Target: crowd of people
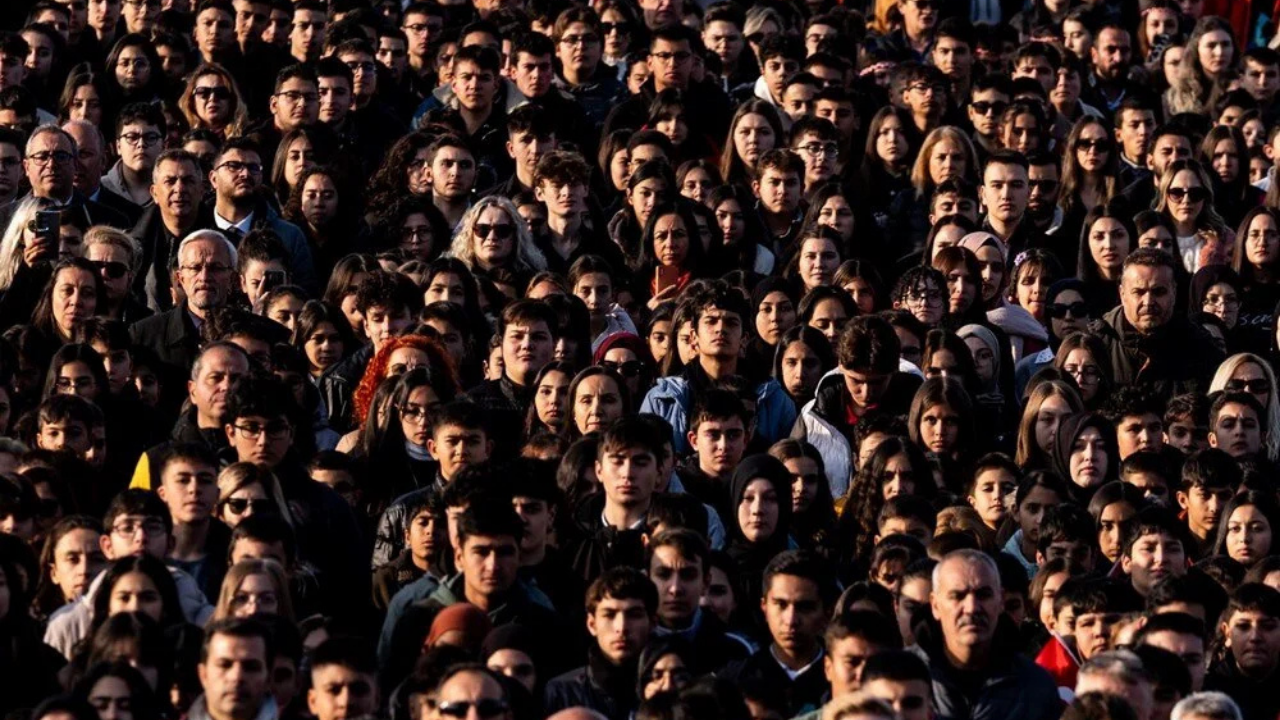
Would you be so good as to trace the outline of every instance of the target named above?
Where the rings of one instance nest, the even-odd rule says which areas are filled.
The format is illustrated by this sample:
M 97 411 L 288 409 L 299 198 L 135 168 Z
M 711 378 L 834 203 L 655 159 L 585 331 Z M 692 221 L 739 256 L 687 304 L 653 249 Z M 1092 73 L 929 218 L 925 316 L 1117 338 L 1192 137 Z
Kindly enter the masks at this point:
M 1280 262 L 1280 4 L 1245 0 L 7 0 L 0 2 L 0 716 L 30 720 L 1277 720 L 1280 676 Z

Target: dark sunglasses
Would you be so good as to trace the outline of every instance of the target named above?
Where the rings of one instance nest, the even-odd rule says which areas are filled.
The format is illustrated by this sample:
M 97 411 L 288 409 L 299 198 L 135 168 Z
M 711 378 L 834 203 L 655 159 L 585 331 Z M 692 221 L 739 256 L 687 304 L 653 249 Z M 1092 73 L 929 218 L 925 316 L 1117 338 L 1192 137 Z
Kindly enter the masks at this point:
M 1167 190 L 1167 194 L 1170 199 L 1181 201 L 1185 198 L 1193 203 L 1205 201 L 1208 197 L 1208 191 L 1203 187 L 1182 188 L 1178 187 L 1172 187 Z
M 631 32 L 631 23 L 627 22 L 611 23 L 603 22 L 599 24 L 603 35 L 607 35 L 615 31 L 616 31 L 622 34 L 627 34 Z
M 1226 390 L 1233 392 L 1247 392 L 1253 394 L 1258 394 L 1269 393 L 1271 390 L 1271 385 L 1269 381 L 1264 378 L 1258 378 L 1249 380 L 1231 380 L 1226 383 Z
M 1009 107 L 1009 103 L 998 101 L 978 101 L 970 103 L 970 107 L 980 115 L 986 115 L 992 112 L 997 115 L 1001 115 Z
M 97 272 L 104 275 L 109 279 L 119 279 L 125 276 L 130 268 L 124 263 L 116 261 L 90 261 Z
M 268 512 L 273 510 L 274 506 L 272 501 L 268 499 L 257 499 L 234 498 L 223 501 L 224 506 L 233 513 L 237 515 L 243 514 L 247 510 L 252 507 L 254 514 Z
M 466 718 L 473 707 L 480 718 L 491 718 L 496 717 L 506 712 L 509 705 L 503 700 L 486 698 L 477 702 L 461 701 L 437 703 L 436 709 L 439 714 L 454 718 Z
M 1084 150 L 1095 149 L 1099 151 L 1109 151 L 1112 146 L 1112 141 L 1105 138 L 1091 140 L 1087 139 L 1078 140 L 1076 144 L 1077 149 Z
M 508 223 L 489 224 L 485 223 L 477 223 L 474 227 L 475 234 L 482 238 L 489 237 L 491 232 L 497 239 L 504 240 L 510 238 L 513 234 L 515 229 L 513 225 Z
M 197 99 L 204 100 L 211 98 L 219 100 L 227 100 L 231 98 L 232 94 L 230 88 L 220 87 L 198 87 L 193 89 L 192 96 Z
M 1057 319 L 1061 319 L 1065 317 L 1069 314 L 1073 319 L 1080 319 L 1088 317 L 1088 307 L 1086 303 L 1082 302 L 1074 302 L 1069 304 L 1052 304 L 1049 308 L 1049 313 L 1052 318 Z
M 637 360 L 633 360 L 620 363 L 615 361 L 605 361 L 601 362 L 601 366 L 611 370 L 626 378 L 632 378 L 637 377 L 644 371 L 644 362 Z

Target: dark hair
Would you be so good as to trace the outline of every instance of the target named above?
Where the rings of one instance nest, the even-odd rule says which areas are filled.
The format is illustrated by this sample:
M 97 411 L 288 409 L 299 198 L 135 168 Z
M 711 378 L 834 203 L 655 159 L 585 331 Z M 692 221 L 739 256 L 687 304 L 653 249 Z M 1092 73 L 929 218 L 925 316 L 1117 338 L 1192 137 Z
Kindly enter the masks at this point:
M 509 502 L 486 501 L 470 503 L 459 518 L 457 525 L 459 549 L 465 547 L 467 539 L 477 536 L 492 537 L 510 537 L 518 544 L 525 535 L 523 523 Z
M 836 598 L 836 585 L 828 570 L 828 563 L 810 551 L 804 550 L 786 550 L 773 557 L 764 569 L 761 587 L 767 596 L 774 577 L 783 575 L 801 578 L 814 583 L 825 608 L 830 608 Z
M 208 652 L 214 638 L 219 635 L 244 639 L 260 639 L 264 647 L 265 662 L 269 669 L 276 655 L 274 636 L 268 626 L 261 620 L 255 617 L 246 618 L 226 618 L 210 622 L 205 628 L 204 641 L 201 651 L 200 659 L 201 665 L 208 661 Z
M 160 596 L 162 604 L 160 623 L 163 628 L 172 628 L 185 622 L 175 582 L 170 572 L 163 562 L 149 555 L 144 554 L 137 556 L 128 556 L 115 561 L 105 572 L 93 598 L 93 630 L 96 631 L 110 615 L 110 604 L 115 584 L 126 575 L 137 572 L 147 576 L 156 588 Z
M 656 614 L 658 600 L 656 586 L 644 573 L 632 567 L 620 566 L 609 569 L 593 581 L 586 591 L 585 606 L 587 614 L 593 614 L 600 602 L 607 598 L 620 600 L 629 599 L 637 599 L 642 601 L 649 616 Z

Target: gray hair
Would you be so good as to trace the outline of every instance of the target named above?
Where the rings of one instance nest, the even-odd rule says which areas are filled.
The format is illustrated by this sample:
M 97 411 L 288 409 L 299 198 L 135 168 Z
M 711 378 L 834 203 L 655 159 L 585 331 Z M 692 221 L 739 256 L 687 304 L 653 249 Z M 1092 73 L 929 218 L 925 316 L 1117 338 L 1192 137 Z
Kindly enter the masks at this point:
M 1227 694 L 1216 691 L 1202 691 L 1186 696 L 1174 706 L 1171 713 L 1170 720 L 1184 720 L 1190 716 L 1195 716 L 1217 720 L 1243 720 L 1242 712 L 1236 702 Z
M 221 243 L 229 254 L 231 266 L 234 270 L 238 263 L 238 252 L 226 235 L 216 230 L 208 229 L 201 229 L 193 232 L 184 237 L 178 246 L 177 257 L 181 258 L 183 251 L 190 244 L 202 240 L 210 240 Z
M 202 371 L 205 357 L 212 352 L 216 350 L 225 350 L 233 353 L 238 353 L 249 360 L 249 357 L 246 351 L 238 345 L 229 341 L 223 340 L 210 343 L 202 347 L 199 354 L 193 362 L 189 378 L 193 381 L 197 381 Z
M 47 123 L 39 126 L 32 132 L 27 141 L 25 154 L 30 155 L 32 152 L 36 138 L 43 134 L 54 133 L 59 135 L 65 139 L 71 146 L 71 151 L 73 155 L 77 153 L 78 149 L 75 139 L 67 132 L 56 124 Z
M 97 139 L 100 148 L 104 148 L 106 144 L 106 137 L 98 126 L 85 120 L 76 119 L 65 122 L 61 127 L 74 142 L 74 138 L 70 133 L 69 128 L 75 128 L 84 130 L 92 137 Z
M 986 553 L 975 549 L 965 548 L 950 552 L 939 562 L 934 565 L 931 576 L 932 587 L 937 588 L 940 584 L 942 567 L 949 561 L 963 561 L 967 564 L 983 566 L 996 580 L 996 589 L 1002 589 L 998 565 L 992 557 Z
M 1152 676 L 1144 666 L 1140 657 L 1130 650 L 1122 649 L 1100 653 L 1087 660 L 1080 668 L 1078 672 L 1079 678 L 1087 675 L 1107 675 L 1114 676 L 1130 686 L 1153 682 Z

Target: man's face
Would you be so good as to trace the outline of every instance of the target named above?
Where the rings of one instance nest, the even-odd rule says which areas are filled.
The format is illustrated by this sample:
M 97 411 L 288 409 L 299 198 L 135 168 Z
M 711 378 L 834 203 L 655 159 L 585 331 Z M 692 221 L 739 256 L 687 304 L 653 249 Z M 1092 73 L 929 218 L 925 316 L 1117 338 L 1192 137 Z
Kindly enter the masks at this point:
M 353 77 L 351 89 L 352 95 L 363 103 L 373 97 L 377 90 L 377 63 L 373 55 L 362 52 L 344 52 L 338 56 L 340 61 L 344 63 L 351 71 Z
M 408 47 L 405 40 L 394 37 L 381 36 L 379 40 L 376 52 L 377 61 L 390 69 L 393 77 L 399 80 L 403 75 L 408 66 Z
M 1259 418 L 1254 409 L 1242 403 L 1229 402 L 1223 405 L 1216 418 L 1216 422 L 1209 432 L 1209 443 L 1211 447 L 1222 449 L 1235 458 L 1245 458 L 1257 455 L 1262 450 L 1263 434 Z
M 984 171 L 983 185 L 979 188 L 980 198 L 988 214 L 1007 224 L 1019 222 L 1026 210 L 1029 196 L 1028 171 L 1017 165 L 1001 163 L 990 163 Z
M 1280 65 L 1265 65 L 1251 59 L 1246 59 L 1241 85 L 1247 91 L 1257 100 L 1261 103 L 1269 103 L 1280 88 Z
M 435 712 L 429 716 L 430 720 L 442 720 L 446 717 L 466 718 L 473 717 L 480 717 L 486 720 L 509 720 L 511 714 L 507 708 L 507 699 L 503 687 L 487 673 L 469 670 L 456 673 L 441 685 L 435 699 Z M 457 711 L 445 713 L 454 707 Z
M 1154 113 L 1149 110 L 1130 110 L 1123 110 L 1120 125 L 1116 132 L 1118 140 L 1122 146 L 1124 156 L 1134 162 L 1141 162 L 1147 155 L 1153 133 L 1156 125 Z
M 219 157 L 218 164 L 210 175 L 212 186 L 220 199 L 228 199 L 234 203 L 251 202 L 256 199 L 256 193 L 262 181 L 263 168 L 259 154 L 251 150 L 233 149 Z
M 217 468 L 195 461 L 180 459 L 169 463 L 161 473 L 161 485 L 157 491 L 160 498 L 168 505 L 171 518 L 175 524 L 193 524 L 207 521 L 212 515 L 219 493 L 216 483 Z
M 867 641 L 864 637 L 857 635 L 850 635 L 835 642 L 828 650 L 823 662 L 826 679 L 830 684 L 832 697 L 837 697 L 859 690 L 865 663 L 868 658 L 884 649 Z
M 659 38 L 652 43 L 647 64 L 657 90 L 673 87 L 679 89 L 684 89 L 688 87 L 692 71 L 692 54 L 688 41 L 675 42 Z M 670 0 L 657 0 L 665 2 Z
M 741 28 L 734 23 L 722 20 L 717 20 L 707 24 L 703 31 L 703 43 L 720 58 L 727 74 L 734 68 L 745 43 Z
M 966 43 L 958 39 L 950 37 L 941 37 L 935 42 L 932 54 L 934 65 L 952 80 L 968 78 L 972 69 L 973 57 L 970 46 Z
M 265 641 L 259 637 L 245 638 L 216 633 L 208 642 L 206 659 L 197 666 L 198 674 L 211 715 L 227 718 L 251 718 L 257 715 L 271 688 Z
M 1280 620 L 1266 613 L 1254 610 L 1235 610 L 1222 628 L 1222 635 L 1242 674 L 1254 678 L 1266 677 L 1275 668 L 1280 657 Z
M 1202 537 L 1211 537 L 1216 533 L 1224 511 L 1232 496 L 1232 488 L 1228 487 L 1213 488 L 1203 485 L 1193 485 L 1190 489 L 1176 492 L 1176 498 L 1180 507 L 1186 511 L 1188 526 L 1195 535 Z
M 1076 615 L 1074 624 L 1076 644 L 1082 658 L 1086 660 L 1109 649 L 1111 632 L 1121 619 L 1121 613 L 1105 612 L 1087 612 Z
M 1142 644 L 1160 648 L 1176 654 L 1186 665 L 1191 676 L 1192 682 L 1191 688 L 1193 692 L 1198 692 L 1202 689 L 1206 673 L 1205 656 L 1205 643 L 1204 639 L 1193 634 L 1187 634 L 1170 631 L 1161 631 L 1147 634 Z
M 1100 78 L 1107 81 L 1119 81 L 1125 76 L 1131 63 L 1132 55 L 1129 32 L 1109 26 L 1100 32 L 1091 51 L 1091 57 L 1095 73 Z
M 932 31 L 938 20 L 937 4 L 932 0 L 904 0 L 898 4 L 903 19 L 906 33 L 910 37 L 915 38 Z
M 1060 176 L 1056 164 L 1050 163 L 1042 165 L 1030 165 L 1028 173 L 1028 210 L 1032 216 L 1039 218 L 1052 217 L 1060 194 Z
M 69 123 L 64 129 L 74 138 L 77 148 L 77 157 L 73 179 L 73 184 L 77 192 L 87 195 L 91 194 L 99 188 L 100 179 L 104 172 L 105 159 L 98 133 L 91 128 L 77 123 Z M 6 153 L 9 146 L 0 146 L 0 153 Z M 4 188 L 0 188 L 1 195 Z
M 805 186 L 812 188 L 828 180 L 835 174 L 840 145 L 833 139 L 827 140 L 816 134 L 807 133 L 795 140 L 794 149 L 804 162 L 805 166 Z
M 816 94 L 815 86 L 805 82 L 796 82 L 787 86 L 783 92 L 782 99 L 782 108 L 789 118 L 793 121 L 799 120 L 801 117 L 812 114 L 814 110 L 814 103 L 813 99 Z
M 312 669 L 312 686 L 308 691 L 307 702 L 310 712 L 319 720 L 350 720 L 371 715 L 377 710 L 378 696 L 375 678 L 339 664 L 331 664 Z
M 242 462 L 251 462 L 263 468 L 274 468 L 284 459 L 293 441 L 293 426 L 285 416 L 269 417 L 254 415 L 232 418 L 224 427 L 231 446 L 236 452 L 238 460 Z
M 969 118 L 977 134 L 989 140 L 994 140 L 999 132 L 1000 119 L 1009 105 L 1009 97 L 1005 94 L 996 89 L 985 89 L 972 92 L 971 101 L 968 108 Z
M 696 450 L 700 467 L 704 472 L 721 477 L 729 477 L 744 455 L 749 436 L 741 418 L 732 418 L 707 418 L 700 422 L 696 430 L 689 433 L 689 442 Z
M 623 507 L 643 508 L 647 506 L 657 485 L 659 462 L 652 451 L 637 447 L 633 448 L 619 447 L 604 450 L 595 463 L 596 472 L 608 502 Z
M 0 90 L 20 86 L 27 75 L 26 58 L 16 54 L 0 53 Z
M 40 197 L 63 199 L 72 192 L 75 166 L 75 153 L 71 141 L 59 132 L 42 132 L 29 141 L 24 167 L 33 195 Z
M 1142 450 L 1146 450 L 1159 452 L 1163 446 L 1163 419 L 1152 412 L 1138 415 L 1130 415 L 1122 417 L 1116 428 L 1120 459 L 1123 460 L 1133 453 Z
M 327 13 L 322 11 L 306 10 L 294 10 L 293 21 L 289 37 L 291 55 L 300 62 L 314 61 L 318 59 L 323 48 L 324 36 L 328 21 Z
M 23 171 L 23 158 L 21 148 L 8 143 L 0 143 L 0 200 L 8 201 L 14 198 L 20 188 Z
M 649 577 L 657 588 L 659 600 L 658 617 L 663 624 L 670 628 L 686 628 L 689 624 L 707 587 L 707 574 L 699 558 L 685 558 L 674 545 L 664 545 L 654 549 L 649 564 Z
M 191 402 L 196 408 L 205 426 L 218 423 L 225 412 L 227 396 L 249 372 L 250 368 L 248 359 L 243 352 L 238 352 L 233 349 L 218 347 L 209 350 L 202 354 L 200 373 L 196 378 L 188 383 L 188 390 Z
M 493 71 L 482 68 L 472 61 L 455 61 L 452 88 L 461 106 L 471 112 L 484 112 L 492 106 L 497 89 L 497 78 Z
M 385 345 L 388 341 L 402 333 L 412 324 L 412 318 L 407 307 L 403 306 L 390 307 L 382 305 L 374 305 L 367 308 L 364 314 L 364 329 L 374 347 L 375 351 Z
M 861 690 L 871 696 L 888 702 L 900 716 L 902 720 L 929 720 L 933 716 L 931 702 L 931 688 L 929 684 L 920 680 L 900 681 L 883 678 L 876 678 L 863 684 Z
M 1121 556 L 1121 569 L 1130 576 L 1134 589 L 1144 596 L 1148 594 L 1154 584 L 1165 577 L 1185 575 L 1187 569 L 1185 551 L 1180 540 L 1168 534 L 1157 532 L 1152 532 L 1143 535 L 1135 540 L 1128 553 Z
M 139 122 L 124 126 L 117 137 L 117 151 L 123 163 L 129 170 L 146 175 L 152 171 L 157 158 L 163 149 L 163 136 L 155 125 Z
M 843 141 L 848 142 L 857 127 L 857 116 L 851 102 L 839 102 L 832 100 L 819 100 L 814 101 L 814 115 L 829 120 L 836 126 Z
M 556 517 L 555 508 L 546 501 L 542 499 L 517 495 L 513 497 L 512 502 L 514 508 L 524 524 L 525 532 L 521 546 L 522 550 L 541 550 L 546 544 Z
M 864 410 L 879 402 L 887 388 L 892 374 L 866 372 L 849 368 L 839 367 L 844 379 L 845 385 L 855 408 Z
M 648 641 L 652 628 L 652 620 L 640 598 L 616 599 L 606 596 L 599 602 L 594 611 L 587 616 L 587 627 L 590 634 L 595 638 L 599 648 L 608 660 L 615 665 L 621 665 L 637 656 Z
M 159 164 L 153 171 L 151 191 L 151 196 L 163 215 L 173 218 L 177 217 L 189 218 L 196 212 L 202 189 L 200 175 L 195 165 L 189 162 L 168 160 Z
M 234 268 L 231 264 L 230 251 L 226 243 L 213 239 L 199 239 L 186 244 L 179 258 L 179 282 L 186 296 L 189 307 L 201 311 L 213 310 L 225 304 L 233 287 Z
M 270 10 L 271 4 L 262 0 L 234 0 L 233 5 L 235 12 L 235 36 L 242 48 L 247 48 L 262 41 L 263 33 L 266 29 L 270 19 Z
M 516 84 L 518 89 L 528 98 L 535 98 L 542 97 L 550 90 L 554 76 L 553 64 L 551 55 L 534 55 L 524 52 L 520 52 L 516 55 L 511 72 L 512 79 Z
M 321 76 L 319 80 L 318 88 L 319 102 L 319 119 L 323 122 L 330 125 L 338 125 L 345 119 L 352 106 L 352 91 L 351 84 L 345 76 Z
M 212 58 L 231 49 L 236 41 L 236 25 L 235 20 L 231 15 L 220 9 L 214 8 L 207 8 L 196 17 L 194 35 L 198 49 L 206 59 Z
M 1182 159 L 1188 159 L 1192 157 L 1192 149 L 1190 140 L 1186 136 L 1171 134 L 1166 134 L 1158 137 L 1155 141 L 1148 159 L 1148 166 L 1153 172 L 1155 178 L 1161 177 L 1166 167 L 1175 160 Z
M 773 577 L 761 600 L 761 606 L 773 643 L 784 652 L 798 659 L 810 658 L 818 650 L 822 633 L 827 620 L 826 609 L 817 584 L 811 580 L 792 575 L 780 574 Z
M 319 118 L 319 97 L 317 85 L 309 80 L 301 78 L 290 78 L 280 86 L 279 90 L 269 100 L 269 108 L 274 118 L 275 125 L 283 132 L 287 132 L 305 124 L 315 124 Z
M 429 442 L 429 450 L 439 462 L 442 476 L 446 478 L 453 478 L 462 468 L 486 461 L 489 457 L 492 446 L 484 431 L 478 428 L 467 428 L 456 425 L 446 425 L 437 428 Z
M 930 600 L 933 617 L 941 623 L 945 642 L 949 648 L 973 648 L 986 646 L 994 636 L 997 620 L 1003 608 L 1003 595 L 998 575 L 985 564 L 957 558 L 949 561 L 944 560 L 938 576 L 938 582 L 932 589 Z
M 463 148 L 447 146 L 439 148 L 431 164 L 431 179 L 432 191 L 439 197 L 456 201 L 469 195 L 474 187 L 476 176 L 476 163 L 471 153 Z
M 100 548 L 107 559 L 112 561 L 132 556 L 139 557 L 145 554 L 157 559 L 163 559 L 169 550 L 171 538 L 161 517 L 136 514 L 118 515 L 99 541 Z
M 508 591 L 516 582 L 519 563 L 519 544 L 516 538 L 509 536 L 491 536 L 477 535 L 467 537 L 455 551 L 455 561 L 468 588 L 486 597 L 495 598 Z
M 536 321 L 525 323 L 512 323 L 505 328 L 502 341 L 502 356 L 507 376 L 522 385 L 528 384 L 542 367 L 553 359 L 555 348 L 554 337 L 545 322 Z
M 799 62 L 794 58 L 782 56 L 773 56 L 766 60 L 762 69 L 762 75 L 771 93 L 774 98 L 781 98 L 786 82 L 799 71 Z
M 758 180 L 753 183 L 754 189 L 764 208 L 770 212 L 781 215 L 792 215 L 799 206 L 802 186 L 801 179 L 796 173 L 784 171 L 772 167 L 766 169 Z
M 679 23 L 680 19 L 680 5 L 672 0 L 641 0 L 639 4 L 643 12 L 645 24 L 651 29 Z
M 1011 75 L 1012 79 L 1027 78 L 1033 79 L 1040 83 L 1046 93 L 1051 92 L 1056 81 L 1055 72 L 1047 57 L 1041 56 L 1027 56 L 1018 61 Z
M 556 145 L 554 136 L 539 136 L 528 130 L 518 132 L 510 136 L 507 145 L 508 154 L 515 160 L 517 165 L 528 174 L 532 176 L 538 161 L 549 152 L 555 149 Z
M 1175 284 L 1172 270 L 1167 267 L 1155 267 L 1132 265 L 1124 270 L 1121 281 L 1120 295 L 1125 319 L 1141 334 L 1149 334 L 1170 321 L 1173 312 Z

